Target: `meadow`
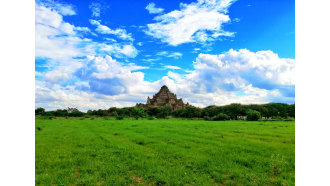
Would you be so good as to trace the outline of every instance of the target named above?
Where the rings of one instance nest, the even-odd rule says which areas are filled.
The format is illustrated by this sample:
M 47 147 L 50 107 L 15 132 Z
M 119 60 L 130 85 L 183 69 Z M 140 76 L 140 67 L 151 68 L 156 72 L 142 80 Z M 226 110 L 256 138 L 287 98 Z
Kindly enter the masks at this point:
M 171 185 L 295 185 L 295 121 L 212 121 L 175 119 L 165 120 L 110 120 L 98 118 L 94 119 L 86 118 L 71 118 L 37 119 L 35 125 L 35 177 L 37 185 Z

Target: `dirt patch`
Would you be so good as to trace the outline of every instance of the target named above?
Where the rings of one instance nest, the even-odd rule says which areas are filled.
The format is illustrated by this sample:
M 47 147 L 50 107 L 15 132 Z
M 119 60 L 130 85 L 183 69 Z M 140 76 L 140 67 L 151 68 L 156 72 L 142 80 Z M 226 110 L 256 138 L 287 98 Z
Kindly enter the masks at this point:
M 76 179 L 79 178 L 80 178 L 80 171 L 78 170 L 76 170 L 74 176 Z
M 97 185 L 105 185 L 105 181 L 104 180 L 99 180 L 101 181 L 97 182 Z
M 131 177 L 136 183 L 140 184 L 144 184 L 143 178 L 138 176 L 133 176 Z

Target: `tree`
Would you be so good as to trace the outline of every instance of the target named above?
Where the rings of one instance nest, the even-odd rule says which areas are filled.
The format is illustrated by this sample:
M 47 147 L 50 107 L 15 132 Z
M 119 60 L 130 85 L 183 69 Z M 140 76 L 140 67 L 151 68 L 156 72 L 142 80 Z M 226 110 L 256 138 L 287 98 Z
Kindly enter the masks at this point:
M 161 111 L 162 110 L 158 107 L 152 107 L 154 106 L 150 107 L 146 110 L 146 111 L 149 116 L 157 116 Z
M 186 107 L 181 115 L 183 117 L 190 118 L 197 117 L 201 117 L 202 114 L 201 109 L 193 106 L 190 106 Z
M 202 116 L 206 116 L 211 117 L 215 116 L 220 113 L 221 107 L 219 107 L 212 105 L 213 106 L 209 106 L 203 109 L 202 112 Z
M 290 104 L 292 105 L 289 105 L 288 111 L 288 115 L 291 117 L 295 117 L 295 104 Z
M 68 115 L 68 113 L 66 109 L 61 110 L 63 109 L 57 109 L 57 110 L 53 112 L 53 115 L 57 117 L 63 117 Z
M 135 107 L 131 110 L 133 111 L 131 112 L 133 117 L 134 117 L 137 121 L 139 117 L 144 117 L 145 115 L 144 109 L 140 107 Z
M 249 109 L 251 110 L 248 110 L 246 114 L 247 114 L 247 120 L 252 121 L 256 121 L 260 119 L 261 117 L 261 116 L 260 112 L 253 110 Z
M 45 109 L 40 107 L 36 109 L 35 110 L 35 114 L 38 115 L 43 115 L 41 114 L 45 113 Z
M 128 117 L 130 116 L 130 110 L 126 108 L 118 108 L 117 111 L 117 113 L 119 116 Z
M 246 111 L 243 105 L 234 103 L 235 104 L 231 104 L 223 107 L 224 109 L 224 113 L 228 115 L 232 119 L 237 120 L 237 116 L 242 115 L 243 115 L 247 112 Z
M 76 111 L 72 111 L 71 113 L 68 113 L 68 116 L 75 117 L 80 117 L 84 115 L 84 113 L 83 113 L 78 110 L 74 110 Z
M 159 113 L 158 113 L 157 117 L 161 118 L 165 118 L 171 114 L 173 109 L 171 105 L 167 104 L 163 106 L 162 106 Z

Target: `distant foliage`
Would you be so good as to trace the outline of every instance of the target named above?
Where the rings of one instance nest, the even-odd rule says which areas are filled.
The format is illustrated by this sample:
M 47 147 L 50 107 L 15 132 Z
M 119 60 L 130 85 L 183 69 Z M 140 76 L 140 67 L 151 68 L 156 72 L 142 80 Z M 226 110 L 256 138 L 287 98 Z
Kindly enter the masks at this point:
M 236 120 L 240 119 L 255 120 L 280 120 L 287 121 L 294 120 L 295 114 L 295 104 L 276 103 L 246 105 L 238 104 L 233 104 L 222 106 L 209 106 L 202 109 L 194 106 L 189 106 L 183 109 L 174 110 L 171 105 L 165 105 L 161 107 L 151 107 L 147 108 L 137 107 L 132 107 L 120 108 L 112 107 L 106 110 L 99 109 L 97 110 L 89 110 L 85 113 L 78 110 L 68 112 L 66 109 L 60 109 L 53 111 L 47 111 L 43 108 L 39 108 L 35 109 L 35 114 L 39 116 L 68 117 L 83 117 L 87 118 L 94 117 L 101 117 L 125 118 L 134 117 L 135 119 L 144 118 L 150 119 L 153 118 L 167 118 L 171 116 L 179 118 L 203 118 L 210 121 L 214 120 L 218 121 L 223 120 Z
M 190 118 L 200 118 L 202 115 L 201 109 L 193 106 L 189 106 L 184 109 L 180 109 L 173 112 L 173 116 L 177 117 Z

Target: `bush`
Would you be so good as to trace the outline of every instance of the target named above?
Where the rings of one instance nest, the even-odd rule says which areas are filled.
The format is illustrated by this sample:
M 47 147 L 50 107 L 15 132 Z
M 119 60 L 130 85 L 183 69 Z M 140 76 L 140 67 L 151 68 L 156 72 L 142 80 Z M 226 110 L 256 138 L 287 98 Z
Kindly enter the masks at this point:
M 152 116 L 148 116 L 148 118 L 146 119 L 150 120 L 154 120 L 154 117 Z
M 212 119 L 215 121 L 222 121 L 229 120 L 229 116 L 227 114 L 221 113 L 217 115 Z
M 247 113 L 247 120 L 252 121 L 256 121 L 260 119 L 261 117 L 261 116 L 260 112 L 253 110 L 248 110 Z
M 125 118 L 123 116 L 119 115 L 117 115 L 116 118 L 116 120 L 123 120 Z
M 204 116 L 204 120 L 208 121 L 212 121 L 213 119 L 212 118 L 208 116 Z
M 77 110 L 78 111 L 74 111 L 70 113 L 68 113 L 68 116 L 75 117 L 81 117 L 85 114 L 81 112 Z

